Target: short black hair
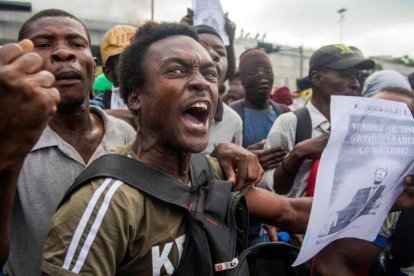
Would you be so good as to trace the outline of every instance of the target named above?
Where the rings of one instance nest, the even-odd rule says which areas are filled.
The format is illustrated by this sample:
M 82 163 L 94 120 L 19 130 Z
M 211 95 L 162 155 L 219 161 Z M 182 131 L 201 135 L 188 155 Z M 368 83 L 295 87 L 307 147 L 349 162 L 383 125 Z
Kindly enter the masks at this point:
M 240 54 L 239 59 L 243 56 L 249 52 L 253 50 L 260 50 L 264 52 L 265 54 L 266 52 L 263 48 L 259 47 L 255 47 L 253 48 L 249 48 L 244 51 Z
M 27 29 L 30 24 L 37 20 L 41 18 L 52 17 L 65 17 L 73 19 L 79 22 L 84 28 L 87 35 L 88 40 L 90 47 L 91 45 L 91 37 L 89 32 L 86 26 L 80 19 L 73 15 L 63 10 L 57 9 L 47 9 L 38 12 L 25 21 L 21 27 L 18 34 L 18 39 L 19 41 L 25 38 L 27 38 Z
M 197 34 L 191 27 L 177 23 L 170 23 L 164 22 L 160 23 L 149 21 L 140 27 L 135 34 L 134 38 L 129 46 L 124 51 L 121 55 L 120 76 L 120 94 L 126 104 L 128 101 L 128 97 L 134 89 L 143 87 L 145 81 L 144 76 L 145 68 L 142 66 L 149 47 L 155 42 L 168 37 L 176 35 L 182 35 L 190 37 L 199 43 L 199 39 Z

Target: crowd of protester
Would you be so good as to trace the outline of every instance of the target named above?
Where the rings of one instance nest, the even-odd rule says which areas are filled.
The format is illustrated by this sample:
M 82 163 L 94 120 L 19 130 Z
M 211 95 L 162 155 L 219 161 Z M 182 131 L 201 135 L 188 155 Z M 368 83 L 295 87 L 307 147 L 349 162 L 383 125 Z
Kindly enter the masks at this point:
M 194 184 L 190 162 L 191 154 L 202 152 L 207 155 L 217 178 L 234 182 L 234 190 L 244 194 L 250 216 L 249 245 L 280 240 L 300 247 L 308 223 L 320 157 L 328 142 L 330 130 L 330 103 L 332 95 L 362 96 L 405 103 L 414 115 L 414 73 L 407 77 L 391 69 L 374 72 L 375 62 L 363 56 L 359 49 L 342 44 L 325 45 L 315 51 L 310 60 L 308 77 L 298 80 L 297 91 L 292 92 L 286 87 L 273 87 L 275 76 L 268 54 L 261 48 L 248 49 L 240 55 L 237 67 L 234 49 L 235 24 L 225 17 L 225 28 L 231 44 L 226 46 L 216 30 L 206 25 L 193 26 L 191 9 L 178 23 L 148 22 L 141 26 L 117 25 L 107 31 L 100 44 L 103 75 L 96 76 L 97 65 L 91 51 L 91 37 L 85 24 L 75 16 L 62 10 L 48 9 L 36 13 L 21 26 L 16 43 L 4 45 L 0 48 L 0 106 L 3 111 L 0 121 L 0 264 L 3 275 L 171 275 L 180 264 L 186 233 L 186 218 L 181 211 L 164 204 L 119 180 L 106 177 L 92 180 L 64 197 L 80 173 L 95 160 L 108 153 L 118 153 L 155 168 L 188 186 Z M 414 208 L 414 177 L 409 176 L 404 179 L 404 192 L 399 196 L 377 236 L 372 242 L 349 238 L 334 241 L 313 258 L 311 269 L 315 275 L 372 275 L 388 268 L 391 275 L 414 275 L 414 256 L 403 252 L 404 262 L 400 261 L 392 248 L 396 226 L 405 212 Z M 414 238 L 412 234 L 404 243 L 414 251 Z

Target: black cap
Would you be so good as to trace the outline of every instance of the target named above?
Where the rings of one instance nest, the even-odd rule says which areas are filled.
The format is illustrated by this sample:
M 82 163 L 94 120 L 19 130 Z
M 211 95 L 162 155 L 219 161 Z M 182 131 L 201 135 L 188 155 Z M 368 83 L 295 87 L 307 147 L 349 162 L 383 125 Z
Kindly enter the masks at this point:
M 342 70 L 351 68 L 355 68 L 359 70 L 366 70 L 374 68 L 375 64 L 373 60 L 363 58 L 360 54 L 356 52 L 349 47 L 343 44 L 337 44 L 333 45 L 327 45 L 320 48 L 314 52 L 310 59 L 309 66 L 309 73 L 313 72 L 312 71 L 322 67 L 334 70 Z
M 220 35 L 215 29 L 210 26 L 206 25 L 196 25 L 198 26 L 194 26 L 195 31 L 199 34 L 208 33 L 206 34 L 211 34 L 216 36 L 222 40 L 221 36 Z

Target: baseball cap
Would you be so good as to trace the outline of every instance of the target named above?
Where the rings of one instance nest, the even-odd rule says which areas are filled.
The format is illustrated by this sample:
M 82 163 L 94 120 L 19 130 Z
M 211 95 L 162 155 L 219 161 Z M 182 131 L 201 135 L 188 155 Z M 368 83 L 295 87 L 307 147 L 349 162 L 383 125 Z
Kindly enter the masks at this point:
M 135 27 L 128 25 L 116 25 L 106 32 L 100 44 L 100 48 L 102 60 L 103 64 L 105 64 L 109 57 L 117 55 L 124 51 L 124 50 L 130 43 L 136 31 Z
M 320 48 L 314 52 L 310 59 L 309 66 L 309 73 L 317 69 L 322 67 L 335 70 L 342 70 L 351 68 L 355 68 L 359 70 L 365 70 L 372 69 L 375 65 L 374 61 L 363 57 L 358 53 L 351 48 L 346 45 L 342 44 L 335 44 L 333 45 L 327 45 Z

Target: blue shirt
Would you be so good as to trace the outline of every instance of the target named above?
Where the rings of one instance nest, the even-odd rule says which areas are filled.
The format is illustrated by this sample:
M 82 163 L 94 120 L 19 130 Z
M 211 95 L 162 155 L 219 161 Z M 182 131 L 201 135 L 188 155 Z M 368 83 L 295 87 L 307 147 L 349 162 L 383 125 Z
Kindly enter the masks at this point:
M 267 138 L 267 136 L 273 124 L 277 117 L 276 113 L 270 105 L 269 108 L 265 110 L 257 110 L 246 108 L 243 109 L 244 114 L 243 129 L 243 147 L 245 148 L 262 140 Z

